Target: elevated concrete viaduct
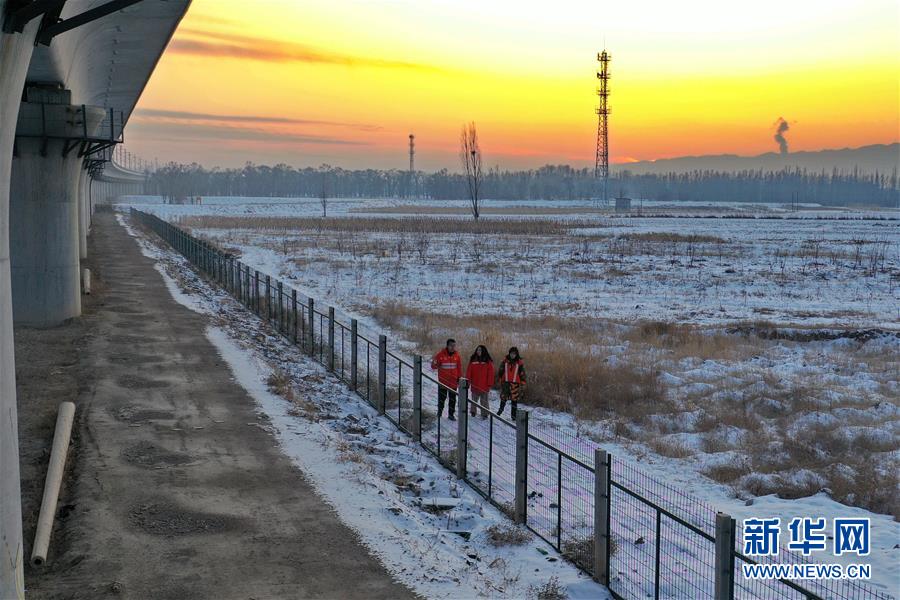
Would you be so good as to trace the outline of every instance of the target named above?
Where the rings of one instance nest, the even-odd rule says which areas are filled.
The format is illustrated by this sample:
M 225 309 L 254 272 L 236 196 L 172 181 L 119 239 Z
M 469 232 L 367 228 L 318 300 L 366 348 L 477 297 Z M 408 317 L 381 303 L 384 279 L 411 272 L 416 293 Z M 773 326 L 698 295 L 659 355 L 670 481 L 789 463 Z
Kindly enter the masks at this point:
M 122 131 L 172 34 L 189 6 L 190 0 L 0 0 L 0 231 L 0 599 L 24 598 L 23 553 L 20 503 L 13 322 L 48 327 L 80 314 L 79 258 L 84 257 L 94 198 L 129 193 L 141 175 L 113 167 L 107 176 L 98 169 L 111 146 L 122 141 Z
M 113 203 L 124 196 L 144 194 L 146 175 L 126 168 L 115 162 L 108 162 L 102 172 L 93 179 L 93 203 L 98 204 L 108 204 Z

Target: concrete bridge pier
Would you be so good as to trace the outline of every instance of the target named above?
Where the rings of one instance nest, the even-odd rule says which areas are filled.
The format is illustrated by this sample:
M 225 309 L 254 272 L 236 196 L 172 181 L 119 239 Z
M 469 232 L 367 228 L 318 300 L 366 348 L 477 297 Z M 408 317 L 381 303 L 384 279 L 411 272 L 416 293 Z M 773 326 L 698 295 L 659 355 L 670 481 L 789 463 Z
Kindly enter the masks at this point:
M 17 112 L 34 46 L 38 23 L 34 22 L 25 27 L 23 33 L 7 34 L 0 33 L 0 598 L 19 599 L 24 598 L 23 554 L 16 395 L 12 298 L 11 291 L 9 232 L 10 228 L 9 207 L 10 173 L 17 119 Z M 0 0 L 0 9 L 6 8 L 4 0 Z
M 80 266 L 82 219 L 79 209 L 80 179 L 84 173 L 83 158 L 78 155 L 77 141 L 95 134 L 106 114 L 103 108 L 28 102 L 23 102 L 20 107 L 16 143 L 17 152 L 12 161 L 10 201 L 10 218 L 15 225 L 10 232 L 13 318 L 16 324 L 49 328 L 81 313 Z
M 79 256 L 81 260 L 87 259 L 87 240 L 90 232 L 91 214 L 92 210 L 90 198 L 90 175 L 86 169 L 82 168 L 79 173 L 78 194 L 79 237 Z

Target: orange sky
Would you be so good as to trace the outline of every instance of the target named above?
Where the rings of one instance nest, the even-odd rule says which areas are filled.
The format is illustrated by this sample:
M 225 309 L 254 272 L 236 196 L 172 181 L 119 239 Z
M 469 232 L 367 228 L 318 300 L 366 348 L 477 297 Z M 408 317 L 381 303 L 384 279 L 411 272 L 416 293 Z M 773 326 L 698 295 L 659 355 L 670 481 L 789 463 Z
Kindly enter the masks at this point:
M 486 163 L 514 169 L 552 163 L 592 166 L 596 130 L 595 53 L 605 45 L 613 55 L 610 146 L 612 162 L 713 153 L 757 154 L 778 149 L 773 137 L 775 120 L 783 116 L 792 126 L 786 137 L 792 151 L 896 142 L 900 135 L 900 6 L 895 0 L 836 1 L 764 0 L 741 4 L 707 0 L 602 3 L 593 1 L 387 0 L 196 0 L 156 71 L 126 132 L 127 149 L 143 157 L 231 166 L 251 162 L 317 166 L 324 163 L 349 168 L 406 168 L 408 133 L 415 133 L 419 169 L 457 168 L 458 131 L 463 122 L 476 120 Z

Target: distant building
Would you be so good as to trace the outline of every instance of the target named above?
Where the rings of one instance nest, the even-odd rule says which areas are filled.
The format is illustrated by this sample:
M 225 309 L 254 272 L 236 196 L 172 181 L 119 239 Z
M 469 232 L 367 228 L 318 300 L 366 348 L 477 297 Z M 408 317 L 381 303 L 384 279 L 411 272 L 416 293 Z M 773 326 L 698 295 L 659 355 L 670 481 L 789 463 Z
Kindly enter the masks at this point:
M 616 212 L 626 212 L 631 210 L 631 199 L 623 197 L 617 197 L 615 200 L 615 208 Z

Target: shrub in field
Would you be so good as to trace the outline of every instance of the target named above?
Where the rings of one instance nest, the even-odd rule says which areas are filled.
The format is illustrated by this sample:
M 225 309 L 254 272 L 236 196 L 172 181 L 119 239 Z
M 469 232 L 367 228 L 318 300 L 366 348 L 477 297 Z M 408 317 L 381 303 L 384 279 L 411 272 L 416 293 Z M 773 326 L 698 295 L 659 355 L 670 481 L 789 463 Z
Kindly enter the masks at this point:
M 748 468 L 742 464 L 719 464 L 710 467 L 704 470 L 703 474 L 715 481 L 727 484 L 731 484 L 737 481 L 743 476 L 748 474 Z
M 565 600 L 568 596 L 566 588 L 562 585 L 557 577 L 553 576 L 545 584 L 538 586 L 530 586 L 527 597 L 537 600 Z
M 393 218 L 358 218 L 354 217 L 340 218 L 237 216 L 190 216 L 181 218 L 178 222 L 180 226 L 192 229 L 239 230 L 292 233 L 300 231 L 360 233 L 448 234 L 564 235 L 573 228 L 596 227 L 596 223 L 581 221 L 565 221 L 550 219 L 440 219 L 417 217 Z
M 582 568 L 588 569 L 593 566 L 594 550 L 594 541 L 592 537 L 582 537 L 570 539 L 563 541 L 561 552 L 563 556 L 575 564 Z M 609 553 L 611 557 L 616 554 L 618 546 L 615 538 L 610 537 L 609 542 Z
M 699 234 L 682 234 L 674 232 L 643 232 L 639 233 L 630 233 L 620 236 L 622 239 L 639 241 L 673 243 L 673 242 L 696 243 L 725 243 L 726 240 L 718 236 Z
M 900 520 L 900 461 L 888 460 L 884 467 L 878 468 L 869 460 L 860 460 L 852 468 L 845 465 L 836 465 L 831 468 L 828 480 L 828 485 L 831 497 L 840 502 L 853 506 L 859 506 L 878 513 L 889 514 L 896 520 Z
M 401 332 L 425 355 L 441 347 L 449 334 L 456 338 L 464 358 L 477 344 L 485 344 L 491 352 L 498 367 L 509 346 L 518 346 L 524 357 L 528 379 L 524 401 L 529 404 L 572 413 L 581 418 L 597 418 L 618 415 L 640 420 L 649 414 L 671 410 L 671 404 L 655 370 L 644 364 L 619 362 L 610 364 L 590 350 L 597 338 L 596 323 L 550 317 L 524 319 L 500 316 L 466 316 L 466 329 L 457 331 L 459 321 L 449 316 L 426 313 L 398 303 L 386 303 L 373 308 L 373 316 L 382 324 Z
M 529 541 L 532 537 L 523 527 L 507 522 L 492 524 L 486 531 L 488 543 L 493 547 L 516 546 L 524 544 Z
M 266 380 L 269 391 L 288 400 L 294 400 L 294 390 L 292 381 L 288 373 L 279 369 L 274 369 Z
M 677 441 L 668 440 L 664 438 L 654 437 L 649 441 L 649 445 L 658 455 L 674 458 L 685 458 L 696 453 L 693 449 L 681 442 Z

